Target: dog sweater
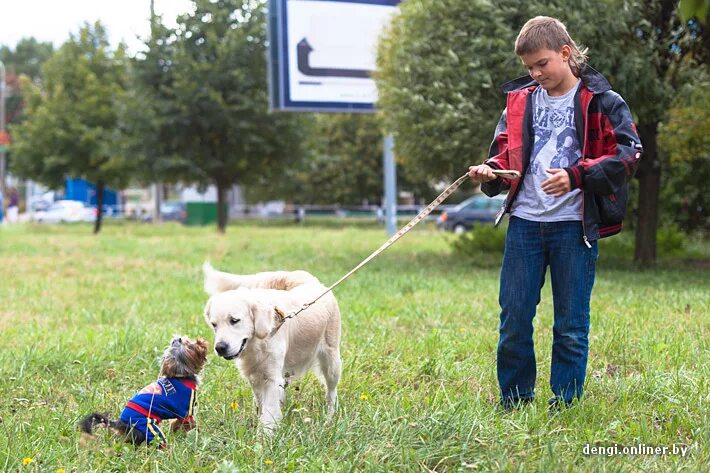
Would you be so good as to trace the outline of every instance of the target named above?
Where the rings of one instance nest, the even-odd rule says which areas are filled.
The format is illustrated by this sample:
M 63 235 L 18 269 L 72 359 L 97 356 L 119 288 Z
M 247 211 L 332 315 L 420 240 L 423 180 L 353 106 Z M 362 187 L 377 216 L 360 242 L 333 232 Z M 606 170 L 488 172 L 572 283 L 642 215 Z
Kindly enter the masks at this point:
M 159 427 L 160 421 L 164 419 L 177 419 L 183 423 L 191 423 L 195 401 L 196 380 L 187 378 L 161 378 L 144 388 L 128 401 L 120 416 L 121 421 L 144 434 L 146 439 L 146 444 L 150 444 L 157 436 L 160 440 L 159 446 L 164 446 L 166 441 L 163 433 Z

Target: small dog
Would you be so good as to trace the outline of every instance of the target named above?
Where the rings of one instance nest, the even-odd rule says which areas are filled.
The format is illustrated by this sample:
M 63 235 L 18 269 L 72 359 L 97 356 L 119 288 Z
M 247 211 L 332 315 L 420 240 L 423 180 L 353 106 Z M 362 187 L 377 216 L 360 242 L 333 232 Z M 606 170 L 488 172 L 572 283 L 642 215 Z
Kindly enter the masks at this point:
M 93 413 L 85 417 L 79 424 L 80 429 L 86 436 L 92 436 L 93 428 L 97 426 L 109 428 L 135 445 L 144 444 L 151 445 L 157 437 L 157 446 L 163 449 L 166 445 L 165 436 L 159 426 L 162 419 L 172 419 L 171 430 L 175 431 L 179 429 L 190 430 L 195 427 L 193 413 L 198 376 L 204 366 L 209 348 L 208 342 L 202 338 L 198 338 L 194 341 L 187 337 L 175 337 L 165 351 L 161 361 L 160 378 L 137 393 L 125 406 L 118 420 L 112 420 L 104 414 Z

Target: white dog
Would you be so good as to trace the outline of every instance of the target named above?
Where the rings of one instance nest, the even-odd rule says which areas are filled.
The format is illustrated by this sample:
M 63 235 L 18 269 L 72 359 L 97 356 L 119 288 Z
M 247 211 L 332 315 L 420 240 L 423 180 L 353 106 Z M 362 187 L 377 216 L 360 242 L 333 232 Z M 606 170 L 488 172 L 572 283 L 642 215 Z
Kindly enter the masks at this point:
M 262 424 L 271 432 L 282 416 L 281 407 L 287 385 L 312 368 L 326 387 L 326 403 L 329 415 L 333 413 L 337 400 L 337 385 L 342 371 L 339 349 L 341 334 L 340 312 L 335 297 L 330 292 L 294 318 L 289 319 L 274 333 L 281 319 L 275 308 L 288 313 L 301 307 L 322 293 L 326 289 L 314 276 L 304 271 L 287 272 L 283 271 L 257 273 L 252 275 L 238 275 L 217 271 L 208 262 L 203 265 L 205 291 L 211 295 L 205 307 L 205 319 L 215 331 L 214 349 L 218 355 L 228 360 L 234 360 L 242 375 L 250 382 Z

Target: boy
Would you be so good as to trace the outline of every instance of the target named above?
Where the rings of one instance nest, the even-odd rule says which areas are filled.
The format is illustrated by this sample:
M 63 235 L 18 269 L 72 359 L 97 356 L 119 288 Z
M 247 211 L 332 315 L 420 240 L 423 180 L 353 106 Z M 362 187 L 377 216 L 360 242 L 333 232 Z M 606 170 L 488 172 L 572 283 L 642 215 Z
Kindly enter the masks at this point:
M 508 197 L 496 224 L 505 212 L 511 213 L 501 271 L 499 301 L 501 307 L 497 367 L 502 407 L 509 409 L 533 401 L 535 391 L 536 364 L 533 343 L 533 322 L 547 266 L 550 266 L 554 311 L 553 342 L 550 385 L 554 396 L 549 402 L 552 407 L 567 405 L 582 396 L 587 362 L 591 295 L 598 253 L 597 239 L 619 233 L 626 206 L 628 181 L 634 173 L 640 154 L 640 142 L 627 105 L 601 74 L 585 64 L 587 50 L 580 50 L 558 19 L 537 16 L 525 23 L 516 40 L 515 50 L 530 74 L 505 84 L 502 89 L 507 93 L 507 105 L 497 126 L 488 159 L 481 165 L 470 167 L 469 174 L 489 197 L 509 189 Z M 494 176 L 491 169 L 513 169 L 521 172 L 521 179 L 512 181 Z

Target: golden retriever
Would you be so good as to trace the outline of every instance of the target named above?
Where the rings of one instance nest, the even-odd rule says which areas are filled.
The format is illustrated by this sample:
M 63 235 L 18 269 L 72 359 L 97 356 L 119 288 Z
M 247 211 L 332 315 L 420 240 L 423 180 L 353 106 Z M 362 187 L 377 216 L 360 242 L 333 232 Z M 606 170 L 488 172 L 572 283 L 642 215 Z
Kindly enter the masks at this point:
M 234 360 L 240 372 L 250 382 L 262 425 L 271 433 L 282 416 L 281 408 L 284 398 L 284 392 L 289 383 L 303 375 L 312 368 L 325 387 L 328 415 L 333 414 L 337 401 L 337 386 L 341 373 L 340 343 L 341 337 L 341 324 L 339 307 L 333 294 L 329 293 L 295 317 L 288 320 L 274 332 L 280 321 L 276 308 L 286 313 L 296 310 L 322 293 L 326 289 L 314 276 L 304 271 L 285 271 L 265 272 L 249 275 L 237 275 L 215 270 L 208 262 L 203 265 L 205 291 L 211 295 L 205 307 L 204 317 L 215 333 L 214 347 L 217 354 L 226 360 Z

